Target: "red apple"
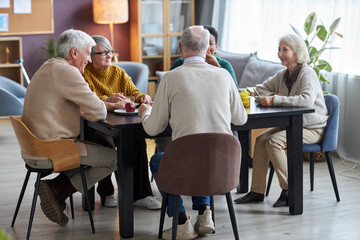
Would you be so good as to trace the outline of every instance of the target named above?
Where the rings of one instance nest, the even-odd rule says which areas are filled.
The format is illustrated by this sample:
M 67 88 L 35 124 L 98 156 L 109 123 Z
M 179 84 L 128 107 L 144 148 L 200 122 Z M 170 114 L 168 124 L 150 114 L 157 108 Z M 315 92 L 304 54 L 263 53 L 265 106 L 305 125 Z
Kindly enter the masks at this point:
M 131 102 L 127 102 L 129 103 L 126 103 L 125 108 L 126 112 L 134 112 L 135 110 L 135 104 Z

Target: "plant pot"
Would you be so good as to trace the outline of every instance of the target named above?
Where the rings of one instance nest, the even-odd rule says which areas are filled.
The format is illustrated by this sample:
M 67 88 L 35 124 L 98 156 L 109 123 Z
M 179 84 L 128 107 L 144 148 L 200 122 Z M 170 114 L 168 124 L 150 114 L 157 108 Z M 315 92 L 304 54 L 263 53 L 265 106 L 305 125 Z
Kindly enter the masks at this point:
M 317 162 L 321 162 L 326 161 L 326 158 L 325 153 L 321 152 L 314 152 L 314 161 Z M 310 160 L 310 154 L 309 152 L 304 152 L 303 155 L 304 162 L 305 161 L 309 162 Z

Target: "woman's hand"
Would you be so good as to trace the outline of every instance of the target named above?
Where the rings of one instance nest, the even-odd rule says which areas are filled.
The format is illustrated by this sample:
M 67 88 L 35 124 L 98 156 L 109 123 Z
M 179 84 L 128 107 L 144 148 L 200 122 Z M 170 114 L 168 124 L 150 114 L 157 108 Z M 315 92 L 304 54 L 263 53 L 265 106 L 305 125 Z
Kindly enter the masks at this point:
M 111 96 L 107 98 L 104 98 L 103 100 L 104 102 L 117 103 L 121 101 L 125 101 L 127 102 L 129 101 L 128 98 L 127 98 L 122 94 L 124 93 L 116 93 Z
M 150 105 L 146 104 L 143 103 L 139 108 L 138 112 L 138 116 L 139 116 L 141 117 L 143 112 L 147 110 L 151 110 L 152 108 Z
M 275 96 L 266 96 L 268 97 L 264 97 L 260 98 L 259 103 L 263 106 L 271 106 L 273 105 L 274 97 Z
M 116 109 L 124 109 L 125 107 L 125 103 L 126 105 L 127 101 L 119 101 L 117 102 L 104 102 L 107 109 L 107 111 L 113 112 Z
M 152 100 L 150 96 L 148 95 L 144 95 L 142 98 L 141 96 L 140 103 L 148 104 L 152 104 Z
M 213 55 L 209 53 L 206 55 L 205 61 L 209 64 L 217 67 L 220 67 L 220 65 L 214 55 Z

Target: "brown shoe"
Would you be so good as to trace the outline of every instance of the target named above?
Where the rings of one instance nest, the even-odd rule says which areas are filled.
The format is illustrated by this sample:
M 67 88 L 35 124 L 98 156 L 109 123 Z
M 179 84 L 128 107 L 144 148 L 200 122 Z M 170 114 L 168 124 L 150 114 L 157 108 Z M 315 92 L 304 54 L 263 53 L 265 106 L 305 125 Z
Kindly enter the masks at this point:
M 250 191 L 250 192 L 243 196 L 238 198 L 239 199 L 234 200 L 235 203 L 240 204 L 255 202 L 262 202 L 264 199 L 264 194 L 261 194 Z
M 58 202 L 54 192 L 51 186 L 50 185 L 49 180 L 41 180 L 40 183 L 38 195 L 39 195 L 41 201 L 40 205 L 42 210 L 49 220 L 58 224 L 65 227 L 68 222 L 68 218 L 63 212 L 64 207 Z
M 282 190 L 281 194 L 277 201 L 273 204 L 273 207 L 283 207 L 288 206 L 288 190 Z

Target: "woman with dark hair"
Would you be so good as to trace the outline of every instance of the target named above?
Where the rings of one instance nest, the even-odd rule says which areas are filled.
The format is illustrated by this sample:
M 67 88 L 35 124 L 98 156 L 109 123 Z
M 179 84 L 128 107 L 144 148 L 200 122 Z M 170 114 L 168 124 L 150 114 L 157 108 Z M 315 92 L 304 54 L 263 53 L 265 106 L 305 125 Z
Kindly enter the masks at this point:
M 210 47 L 205 60 L 207 63 L 217 67 L 220 67 L 225 69 L 229 72 L 233 79 L 237 87 L 238 87 L 238 85 L 234 71 L 232 65 L 227 61 L 223 59 L 216 57 L 215 54 L 218 47 L 217 40 L 218 42 L 218 33 L 216 29 L 210 26 L 203 26 L 204 28 L 210 32 L 210 36 L 209 43 Z M 180 57 L 173 63 L 170 69 L 171 70 L 183 64 L 184 60 Z

